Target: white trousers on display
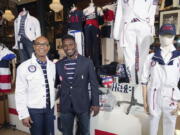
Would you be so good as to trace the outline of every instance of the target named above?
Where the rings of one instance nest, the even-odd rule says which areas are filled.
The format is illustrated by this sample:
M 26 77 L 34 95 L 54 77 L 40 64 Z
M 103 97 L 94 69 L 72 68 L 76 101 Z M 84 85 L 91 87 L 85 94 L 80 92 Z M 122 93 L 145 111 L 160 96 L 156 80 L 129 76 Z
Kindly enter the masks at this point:
M 101 46 L 102 50 L 101 48 L 102 52 L 102 64 L 104 65 L 105 64 L 109 64 L 114 61 L 114 39 L 110 38 L 102 38 L 101 41 Z
M 149 104 L 150 118 L 150 134 L 148 135 L 158 135 L 159 123 L 162 114 L 163 134 L 164 135 L 174 135 L 175 131 L 176 121 L 177 116 L 176 115 L 172 115 L 171 113 L 175 108 L 176 110 L 177 104 L 171 104 L 171 99 L 169 99 L 166 97 L 159 97 L 159 96 L 155 99 L 157 99 L 157 103 L 156 101 L 150 105 Z M 154 103 L 154 108 L 153 106 Z
M 130 72 L 130 81 L 131 83 L 135 83 L 135 67 L 136 45 L 138 46 L 139 64 L 138 63 L 139 67 L 138 77 L 140 77 L 142 70 L 143 64 L 148 54 L 150 45 L 154 42 L 153 41 L 152 27 L 151 27 L 145 22 L 132 22 L 134 23 L 129 23 L 125 24 L 123 30 L 121 34 L 120 41 L 120 46 L 124 47 L 123 52 L 125 60 L 126 68 L 127 66 L 127 71 Z
M 77 30 L 68 30 L 68 34 L 74 36 L 75 38 L 76 43 L 77 45 L 77 49 L 79 54 L 84 55 L 84 36 L 82 32 Z

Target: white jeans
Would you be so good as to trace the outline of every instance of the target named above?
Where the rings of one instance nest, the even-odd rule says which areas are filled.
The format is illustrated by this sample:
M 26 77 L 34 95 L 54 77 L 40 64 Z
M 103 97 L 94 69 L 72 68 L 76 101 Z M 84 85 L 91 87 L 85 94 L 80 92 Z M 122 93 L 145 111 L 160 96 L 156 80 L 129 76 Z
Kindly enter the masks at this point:
M 114 39 L 110 38 L 102 38 L 101 41 L 102 55 L 102 64 L 104 65 L 105 64 L 109 64 L 114 61 Z
M 77 46 L 78 53 L 82 55 L 84 55 L 84 36 L 82 32 L 77 30 L 68 30 L 68 34 L 72 35 L 73 36 L 74 36 Z
M 133 83 L 135 83 L 135 61 L 136 49 L 136 45 L 138 46 L 139 56 L 139 69 L 138 76 L 140 77 L 142 70 L 143 65 L 146 58 L 148 54 L 150 45 L 152 44 L 153 40 L 153 36 L 151 27 L 146 23 L 144 22 L 140 22 L 140 21 L 138 22 L 128 23 L 124 25 L 123 32 L 121 33 L 120 42 L 119 41 L 120 46 L 124 47 L 124 51 L 123 52 L 126 66 L 130 73 L 131 79 L 130 77 L 130 82 Z
M 175 131 L 176 120 L 177 116 L 176 115 L 172 115 L 171 112 L 177 107 L 177 103 L 174 102 L 174 104 L 169 98 L 160 96 L 155 96 L 155 99 L 152 99 L 148 101 L 152 104 L 149 105 L 150 115 L 150 135 L 156 135 L 158 134 L 159 122 L 162 114 L 163 126 L 163 135 L 174 135 Z

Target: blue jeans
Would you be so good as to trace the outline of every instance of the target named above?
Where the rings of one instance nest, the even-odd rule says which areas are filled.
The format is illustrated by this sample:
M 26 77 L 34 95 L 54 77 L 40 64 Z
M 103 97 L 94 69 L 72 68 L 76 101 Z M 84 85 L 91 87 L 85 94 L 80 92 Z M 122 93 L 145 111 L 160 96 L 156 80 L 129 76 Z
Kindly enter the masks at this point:
M 100 33 L 98 28 L 92 25 L 85 25 L 84 31 L 85 35 L 85 56 L 87 57 L 91 56 L 89 57 L 91 58 L 93 62 L 95 67 L 101 66 L 100 65 L 100 42 L 99 33 Z
M 31 126 L 30 131 L 31 135 L 54 135 L 54 120 L 55 118 L 54 113 L 54 109 L 29 109 L 30 116 L 33 122 Z
M 21 64 L 22 62 L 27 60 L 31 58 L 32 54 L 34 51 L 33 46 L 33 42 L 26 38 L 22 36 L 20 40 L 19 42 L 18 40 L 19 52 L 20 56 L 20 60 Z M 20 49 L 20 44 L 22 44 L 23 48 L 24 49 Z
M 79 123 L 78 125 L 80 130 L 80 134 L 83 135 L 90 135 L 90 114 L 89 112 L 81 113 L 80 114 L 69 112 L 71 113 L 61 113 L 60 118 L 61 116 L 62 131 L 63 135 L 73 135 L 73 128 L 74 122 L 74 118 L 77 117 Z

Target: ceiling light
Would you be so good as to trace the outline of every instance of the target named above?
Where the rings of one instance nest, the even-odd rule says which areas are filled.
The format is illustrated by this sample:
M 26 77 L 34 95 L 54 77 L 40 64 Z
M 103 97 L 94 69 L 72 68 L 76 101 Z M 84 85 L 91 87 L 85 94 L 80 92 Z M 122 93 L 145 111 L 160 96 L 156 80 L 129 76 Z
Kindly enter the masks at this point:
M 52 0 L 52 2 L 49 6 L 51 10 L 52 9 L 54 12 L 58 12 L 64 9 L 63 8 L 63 7 L 61 3 L 60 4 L 60 0 Z
M 3 13 L 3 18 L 7 20 L 7 21 L 11 21 L 16 17 L 12 14 L 11 10 L 7 9 L 6 8 L 4 15 Z

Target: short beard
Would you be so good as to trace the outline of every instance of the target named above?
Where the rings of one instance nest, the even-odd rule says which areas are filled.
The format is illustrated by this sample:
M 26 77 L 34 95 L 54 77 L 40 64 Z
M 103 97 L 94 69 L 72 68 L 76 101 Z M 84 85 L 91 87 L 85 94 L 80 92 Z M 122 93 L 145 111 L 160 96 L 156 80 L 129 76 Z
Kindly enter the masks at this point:
M 66 55 L 71 58 L 75 56 L 77 53 L 77 51 L 73 51 L 75 52 L 71 55 Z

